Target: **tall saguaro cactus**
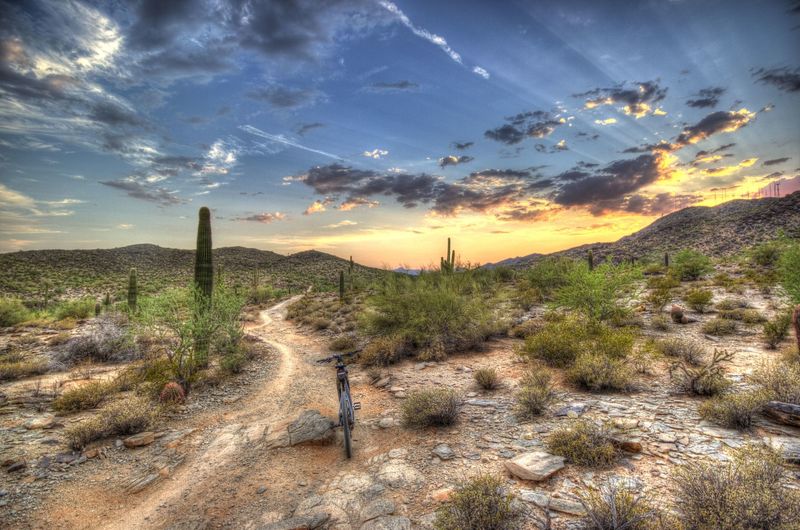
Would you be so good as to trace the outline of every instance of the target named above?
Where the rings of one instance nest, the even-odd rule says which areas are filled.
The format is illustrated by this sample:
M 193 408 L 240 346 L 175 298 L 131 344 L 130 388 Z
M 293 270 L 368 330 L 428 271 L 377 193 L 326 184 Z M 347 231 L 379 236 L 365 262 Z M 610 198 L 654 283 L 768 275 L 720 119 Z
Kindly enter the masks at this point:
M 344 302 L 345 292 L 345 286 L 344 271 L 340 270 L 339 279 L 339 298 L 340 302 Z
M 593 251 L 590 249 L 588 252 L 587 257 L 588 267 L 590 271 L 593 271 L 594 267 L 594 258 Z
M 668 268 L 669 266 L 669 253 L 665 252 L 664 255 L 664 264 L 665 268 Z
M 212 258 L 212 242 L 211 233 L 210 210 L 206 207 L 201 207 L 199 211 L 199 219 L 197 235 L 197 243 L 195 259 L 194 278 L 195 284 L 203 295 L 208 298 L 212 297 L 213 287 L 213 278 L 214 274 Z
M 451 250 L 451 240 L 448 236 L 447 245 L 447 252 L 444 258 L 440 258 L 440 268 L 443 273 L 452 273 L 455 269 L 455 250 Z
M 798 348 L 798 352 L 800 355 L 800 304 L 795 306 L 792 317 L 793 325 L 796 339 Z
M 138 293 L 137 282 L 137 272 L 136 268 L 131 268 L 129 276 L 129 281 L 127 297 L 128 301 L 128 307 L 131 312 L 135 312 L 137 307 L 137 297 Z

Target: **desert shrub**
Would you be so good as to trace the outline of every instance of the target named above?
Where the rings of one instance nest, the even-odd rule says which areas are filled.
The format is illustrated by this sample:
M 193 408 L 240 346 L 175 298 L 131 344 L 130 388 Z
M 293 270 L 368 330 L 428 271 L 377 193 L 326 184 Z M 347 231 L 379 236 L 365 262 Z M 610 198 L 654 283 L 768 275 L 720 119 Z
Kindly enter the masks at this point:
M 161 403 L 172 404 L 179 404 L 185 402 L 185 393 L 181 385 L 175 382 L 169 382 L 162 389 L 159 396 L 159 400 Z
M 684 299 L 691 309 L 699 313 L 703 313 L 710 305 L 713 295 L 712 291 L 704 289 L 693 289 L 687 293 Z
M 68 366 L 86 361 L 105 362 L 114 362 L 129 361 L 136 357 L 137 351 L 132 338 L 117 316 L 105 315 L 94 320 L 85 333 L 71 338 L 57 351 L 53 359 Z
M 800 242 L 796 241 L 786 246 L 781 256 L 779 264 L 780 278 L 781 284 L 792 302 L 796 304 L 800 304 Z
M 689 366 L 683 362 L 677 362 L 670 367 L 670 375 L 673 381 L 688 394 L 706 396 L 712 396 L 720 394 L 729 388 L 730 382 L 724 375 L 721 363 L 732 360 L 733 354 L 723 350 L 715 350 L 711 359 L 696 366 Z
M 379 336 L 373 338 L 365 347 L 359 355 L 358 360 L 363 364 L 369 366 L 387 366 L 396 362 L 403 358 L 406 353 L 406 349 L 405 341 L 397 336 Z
M 20 301 L 16 299 L 4 298 L 0 298 L 0 327 L 9 327 L 30 319 L 32 315 L 28 308 Z
M 573 365 L 568 371 L 567 376 L 572 383 L 592 391 L 614 390 L 619 391 L 624 391 L 632 389 L 632 373 L 625 360 L 594 352 L 583 352 L 576 359 Z
M 704 323 L 701 328 L 703 333 L 716 336 L 728 335 L 734 333 L 736 330 L 736 324 L 734 320 L 717 317 Z
M 518 528 L 523 513 L 512 504 L 514 497 L 505 491 L 503 480 L 489 475 L 480 475 L 459 487 L 451 496 L 449 502 L 440 508 L 437 512 L 434 526 L 435 530 L 514 530 Z
M 651 320 L 651 326 L 656 330 L 661 331 L 665 331 L 669 330 L 670 326 L 669 324 L 670 320 L 666 315 L 662 314 L 658 314 L 653 316 Z
M 402 404 L 402 415 L 403 423 L 407 426 L 417 428 L 432 426 L 446 426 L 451 425 L 457 421 L 460 406 L 461 398 L 454 390 L 445 388 L 430 388 L 412 392 Z
M 540 359 L 553 366 L 562 367 L 571 365 L 582 350 L 582 345 L 586 335 L 586 326 L 578 321 L 570 319 L 557 322 L 549 322 L 542 330 L 526 339 L 522 350 L 523 354 Z
M 568 276 L 571 270 L 576 267 L 576 263 L 571 259 L 564 257 L 546 257 L 526 271 L 520 283 L 521 292 L 520 297 L 524 306 L 528 307 L 536 302 L 552 300 L 554 292 L 568 283 Z
M 494 390 L 500 386 L 500 377 L 495 368 L 483 368 L 478 370 L 474 374 L 474 378 L 477 384 L 482 388 L 486 390 Z
M 711 263 L 708 257 L 697 251 L 686 249 L 677 253 L 672 260 L 671 267 L 675 272 L 678 278 L 684 281 L 695 280 L 712 271 Z
M 705 356 L 706 352 L 704 347 L 696 341 L 685 339 L 675 337 L 661 340 L 655 343 L 656 348 L 663 356 L 681 359 L 691 364 L 696 365 L 700 364 Z
M 596 467 L 603 467 L 611 465 L 617 459 L 617 451 L 612 443 L 610 431 L 605 427 L 588 420 L 580 419 L 574 421 L 568 426 L 558 428 L 552 432 L 546 442 L 547 448 L 551 453 L 562 456 L 572 463 L 583 466 Z
M 516 409 L 517 415 L 523 419 L 532 419 L 544 412 L 554 399 L 555 395 L 551 380 L 552 378 L 551 373 L 545 370 L 531 370 L 522 378 L 520 389 L 516 395 Z
M 655 530 L 659 514 L 644 497 L 636 495 L 631 489 L 621 486 L 614 482 L 610 482 L 596 491 L 592 490 L 580 499 L 587 513 L 583 519 L 584 527 L 588 530 Z
M 244 369 L 248 361 L 247 356 L 240 348 L 239 350 L 226 353 L 220 357 L 219 365 L 222 372 L 231 375 L 241 373 Z
M 752 390 L 738 393 L 726 393 L 715 397 L 703 403 L 699 409 L 700 415 L 707 420 L 729 428 L 748 429 L 751 425 L 754 417 L 767 401 L 765 392 L 760 390 Z
M 661 354 L 659 350 L 656 347 L 653 341 L 646 341 L 633 351 L 627 358 L 629 364 L 637 373 L 644 374 L 648 374 L 656 361 L 660 358 Z
M 103 438 L 105 434 L 103 426 L 98 417 L 93 417 L 71 425 L 65 429 L 65 436 L 68 446 L 74 450 L 78 451 L 83 449 L 87 445 L 93 441 Z
M 760 367 L 753 373 L 751 380 L 762 389 L 765 391 L 769 400 L 780 401 L 800 405 L 800 363 L 794 362 L 779 363 L 767 364 Z
M 749 306 L 745 300 L 736 298 L 726 298 L 716 303 L 716 308 L 720 311 L 732 311 L 732 310 L 748 308 Z
M 58 320 L 69 318 L 79 319 L 85 319 L 94 314 L 95 300 L 88 298 L 83 298 L 85 299 L 70 300 L 59 303 L 54 310 L 54 317 Z
M 781 254 L 781 247 L 778 241 L 770 241 L 762 243 L 751 248 L 749 254 L 750 260 L 756 265 L 764 267 L 773 267 L 779 262 Z
M 680 509 L 680 519 L 684 528 L 696 530 L 717 530 L 721 529 L 742 530 L 756 529 L 789 530 L 800 527 L 800 492 L 782 487 L 788 472 L 783 468 L 780 456 L 766 447 L 747 446 L 734 453 L 732 461 L 726 463 L 699 461 L 678 468 L 673 479 L 676 492 L 675 504 Z
M 247 302 L 251 304 L 260 305 L 277 299 L 284 295 L 284 291 L 280 289 L 277 289 L 271 286 L 261 285 L 256 287 L 249 289 L 247 293 Z
M 556 306 L 570 309 L 583 313 L 588 319 L 603 321 L 625 313 L 629 310 L 620 302 L 625 295 L 630 293 L 633 284 L 641 275 L 639 269 L 626 265 L 615 265 L 608 263 L 604 263 L 590 271 L 587 266 L 574 267 L 568 271 L 565 284 L 558 288 L 555 292 L 554 302 Z
M 338 352 L 343 351 L 353 351 L 356 347 L 356 342 L 354 337 L 349 335 L 342 335 L 337 337 L 330 342 L 328 346 L 329 350 Z
M 329 328 L 332 324 L 331 320 L 324 317 L 317 317 L 311 320 L 311 326 L 316 330 L 321 330 Z
M 24 359 L 20 357 L 4 356 L 0 358 L 0 381 L 6 381 L 20 379 L 42 374 L 48 372 L 48 363 L 41 359 Z
M 741 321 L 745 323 L 752 324 L 763 322 L 765 319 L 756 309 L 737 308 L 736 309 L 724 310 L 719 310 L 719 317 L 730 320 Z
M 108 396 L 116 390 L 115 386 L 111 383 L 106 381 L 91 381 L 85 384 L 71 387 L 64 391 L 53 401 L 52 406 L 57 412 L 66 413 L 80 411 L 95 408 Z
M 148 399 L 136 396 L 132 396 L 111 404 L 101 411 L 100 416 L 106 435 L 118 435 L 122 436 L 135 434 L 144 431 L 152 426 L 158 414 L 158 408 Z
M 631 353 L 635 339 L 634 333 L 629 329 L 615 329 L 604 326 L 592 326 L 590 336 L 592 343 L 590 347 L 591 351 L 606 357 L 617 359 L 622 359 Z
M 366 333 L 377 336 L 397 336 L 413 349 L 422 351 L 429 348 L 440 349 L 446 354 L 465 350 L 479 345 L 491 335 L 500 332 L 500 327 L 492 309 L 493 302 L 484 295 L 492 289 L 481 285 L 481 281 L 488 281 L 488 277 L 481 277 L 468 271 L 456 274 L 427 273 L 415 278 L 404 276 L 393 276 L 383 284 L 375 295 L 368 299 L 369 309 L 360 317 Z
M 653 308 L 656 311 L 662 311 L 665 306 L 672 300 L 672 289 L 665 287 L 657 287 L 649 291 L 645 299 Z
M 513 327 L 509 331 L 509 335 L 516 338 L 525 338 L 538 332 L 544 327 L 544 323 L 539 320 L 531 318 Z
M 768 321 L 763 324 L 763 333 L 766 344 L 770 349 L 774 349 L 787 337 L 789 329 L 791 325 L 791 313 L 780 313 L 772 320 Z

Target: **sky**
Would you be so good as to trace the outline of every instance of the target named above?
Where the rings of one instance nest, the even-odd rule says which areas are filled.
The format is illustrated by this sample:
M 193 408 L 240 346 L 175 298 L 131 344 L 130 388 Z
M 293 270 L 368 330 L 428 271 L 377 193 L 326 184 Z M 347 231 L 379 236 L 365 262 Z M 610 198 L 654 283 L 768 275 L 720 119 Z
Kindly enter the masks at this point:
M 147 242 L 180 249 L 193 247 L 198 207 L 212 208 L 214 247 L 241 245 L 287 254 L 314 248 L 374 266 L 424 266 L 437 263 L 450 236 L 461 262 L 474 264 L 620 238 L 675 210 L 692 205 L 712 205 L 735 198 L 789 193 L 800 186 L 800 4 L 796 0 L 486 1 L 437 2 L 404 0 L 146 0 L 140 1 L 0 0 L 0 252 L 56 248 L 107 248 Z

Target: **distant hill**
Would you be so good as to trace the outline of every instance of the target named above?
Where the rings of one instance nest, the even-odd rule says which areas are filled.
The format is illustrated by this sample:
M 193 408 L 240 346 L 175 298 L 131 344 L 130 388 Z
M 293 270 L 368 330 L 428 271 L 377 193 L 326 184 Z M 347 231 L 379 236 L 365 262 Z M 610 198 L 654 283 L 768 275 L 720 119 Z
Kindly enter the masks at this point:
M 776 238 L 781 231 L 789 237 L 800 238 L 800 191 L 778 198 L 765 198 L 731 201 L 712 207 L 698 206 L 685 208 L 664 216 L 644 228 L 613 243 L 593 243 L 572 248 L 551 254 L 579 258 L 585 257 L 590 248 L 597 259 L 609 258 L 616 260 L 673 252 L 686 248 L 698 250 L 712 256 L 722 256 L 734 254 L 757 243 Z M 542 258 L 544 254 L 531 254 L 526 256 L 511 258 L 485 266 L 492 267 L 503 265 L 518 268 L 528 267 Z
M 0 293 L 24 296 L 39 295 L 46 280 L 57 292 L 100 296 L 107 291 L 121 295 L 127 287 L 128 275 L 131 268 L 136 267 L 141 292 L 154 292 L 169 286 L 188 285 L 193 275 L 194 250 L 164 248 L 150 244 L 139 244 L 119 248 L 84 250 L 37 250 L 0 254 Z M 215 268 L 221 268 L 224 281 L 229 285 L 240 284 L 246 287 L 251 286 L 256 274 L 259 284 L 298 291 L 312 285 L 322 289 L 331 289 L 338 285 L 338 273 L 350 267 L 347 260 L 317 251 L 307 251 L 285 256 L 269 251 L 240 247 L 226 247 L 213 250 Z M 360 278 L 371 279 L 379 277 L 384 271 L 355 264 L 354 271 Z

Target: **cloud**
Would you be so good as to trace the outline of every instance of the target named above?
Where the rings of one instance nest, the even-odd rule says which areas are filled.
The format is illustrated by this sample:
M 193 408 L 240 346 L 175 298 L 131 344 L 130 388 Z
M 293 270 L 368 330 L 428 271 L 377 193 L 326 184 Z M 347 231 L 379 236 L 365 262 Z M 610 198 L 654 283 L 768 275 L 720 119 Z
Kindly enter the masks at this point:
M 268 212 L 264 212 L 246 216 L 237 217 L 232 219 L 234 221 L 239 221 L 256 222 L 266 224 L 286 219 L 286 215 L 280 212 L 276 212 L 272 213 Z
M 361 154 L 365 157 L 375 159 L 380 159 L 388 155 L 390 151 L 376 148 L 371 151 L 365 151 Z
M 389 82 L 375 82 L 366 87 L 366 90 L 370 92 L 392 92 L 415 91 L 420 87 L 417 83 L 407 80 L 399 80 L 401 81 Z
M 176 205 L 185 203 L 186 201 L 177 196 L 177 192 L 166 188 L 152 185 L 141 181 L 134 177 L 109 181 L 101 181 L 100 184 L 116 189 L 124 191 L 129 197 L 155 203 L 162 207 Z
M 452 145 L 455 149 L 460 150 L 465 150 L 473 146 L 475 142 L 469 141 L 467 142 L 462 142 L 464 143 L 457 142 L 453 142 Z
M 717 106 L 721 97 L 726 91 L 726 89 L 722 87 L 711 87 L 702 89 L 696 94 L 691 99 L 687 100 L 687 105 L 694 108 L 712 108 Z
M 484 135 L 488 138 L 509 145 L 513 145 L 519 143 L 527 137 L 536 138 L 545 138 L 554 132 L 555 128 L 566 123 L 566 119 L 544 111 L 529 111 L 505 118 L 507 123 L 494 129 L 485 131 Z
M 326 97 L 323 93 L 315 89 L 307 89 L 293 88 L 277 85 L 270 86 L 256 89 L 250 91 L 246 94 L 249 98 L 266 102 L 274 108 L 283 109 L 297 109 L 312 106 Z
M 439 158 L 438 163 L 440 168 L 443 168 L 447 166 L 457 166 L 457 165 L 470 162 L 474 160 L 474 158 L 470 156 L 464 155 L 456 156 L 458 155 L 450 155 Z
M 303 215 L 311 215 L 315 213 L 320 213 L 326 211 L 328 205 L 335 201 L 331 198 L 327 197 L 322 200 L 316 200 L 310 205 L 306 209 L 303 213 Z
M 345 219 L 339 222 L 327 225 L 325 225 L 325 228 L 334 229 L 349 226 L 354 226 L 358 224 L 357 222 Z
M 321 155 L 330 158 L 337 159 L 341 159 L 343 157 L 320 150 L 311 148 L 294 141 L 282 135 L 276 135 L 268 133 L 250 125 L 241 125 L 239 129 L 250 134 L 260 137 L 267 140 L 272 143 L 295 148 Z
M 607 88 L 596 88 L 582 93 L 574 94 L 573 97 L 585 99 L 585 108 L 590 109 L 605 105 L 623 105 L 622 109 L 625 114 L 633 116 L 638 119 L 649 114 L 656 113 L 652 106 L 666 98 L 667 88 L 661 87 L 657 81 L 635 82 L 631 87 L 623 83 Z
M 464 64 L 461 55 L 450 47 L 444 37 L 430 32 L 413 24 L 409 18 L 399 8 L 395 3 L 387 0 L 382 0 L 378 3 L 389 12 L 415 35 L 437 46 L 454 61 L 459 64 Z M 489 79 L 489 74 L 486 70 L 479 66 L 474 66 L 472 72 L 485 79 Z
M 614 124 L 618 121 L 614 118 L 607 118 L 602 120 L 598 119 L 594 120 L 594 123 L 598 125 L 604 126 Z
M 774 86 L 780 90 L 787 92 L 796 92 L 800 91 L 800 68 L 793 69 L 786 67 L 768 69 L 760 68 L 753 72 L 753 76 L 757 78 L 757 81 L 765 84 L 769 84 Z
M 325 124 L 318 122 L 313 122 L 311 123 L 305 123 L 301 124 L 297 127 L 296 132 L 299 136 L 303 136 L 307 133 L 313 130 L 320 128 L 325 127 Z
M 790 157 L 783 157 L 781 158 L 765 160 L 766 161 L 762 162 L 762 166 L 769 166 L 781 164 L 790 160 Z
M 673 148 L 677 149 L 686 145 L 694 144 L 709 137 L 714 134 L 721 132 L 732 132 L 747 125 L 751 120 L 755 118 L 756 114 L 747 110 L 745 107 L 737 111 L 719 111 L 711 113 L 694 125 L 684 128 L 673 144 Z

